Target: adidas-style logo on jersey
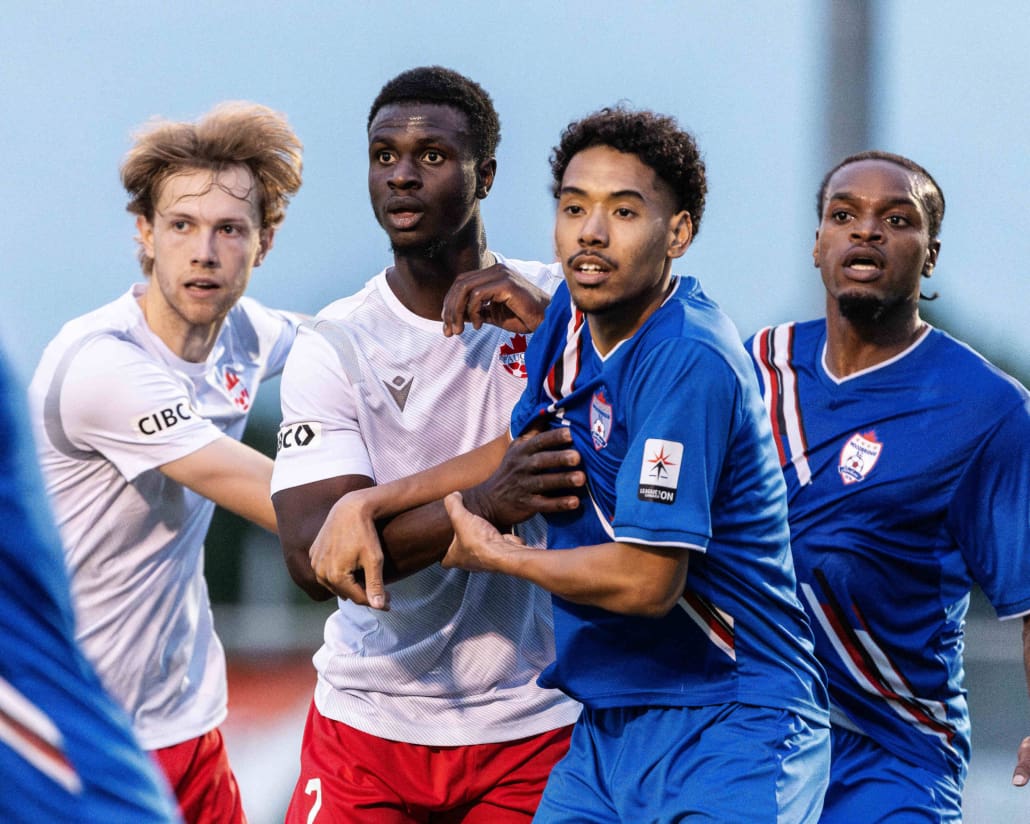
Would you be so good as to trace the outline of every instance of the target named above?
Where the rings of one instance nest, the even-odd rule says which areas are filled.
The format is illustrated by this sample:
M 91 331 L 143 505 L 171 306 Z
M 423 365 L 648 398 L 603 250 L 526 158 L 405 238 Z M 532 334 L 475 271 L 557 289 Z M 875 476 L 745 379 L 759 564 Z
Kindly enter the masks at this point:
M 526 336 L 522 334 L 513 334 L 509 343 L 500 345 L 498 357 L 501 363 L 508 372 L 516 377 L 524 379 L 528 376 L 525 363 L 525 355 L 527 344 Z

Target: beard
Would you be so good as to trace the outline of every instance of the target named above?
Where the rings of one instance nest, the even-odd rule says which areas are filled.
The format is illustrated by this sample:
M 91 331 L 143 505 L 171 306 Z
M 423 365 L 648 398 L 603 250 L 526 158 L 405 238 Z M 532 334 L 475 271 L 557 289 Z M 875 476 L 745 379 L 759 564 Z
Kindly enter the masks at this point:
M 838 308 L 841 316 L 856 324 L 866 324 L 882 322 L 904 306 L 906 301 L 902 299 L 886 300 L 880 297 L 864 294 L 851 294 L 845 293 L 837 297 Z
M 437 238 L 431 241 L 418 243 L 398 244 L 391 244 L 391 252 L 395 255 L 411 258 L 418 258 L 432 260 L 442 256 L 449 244 L 447 238 Z

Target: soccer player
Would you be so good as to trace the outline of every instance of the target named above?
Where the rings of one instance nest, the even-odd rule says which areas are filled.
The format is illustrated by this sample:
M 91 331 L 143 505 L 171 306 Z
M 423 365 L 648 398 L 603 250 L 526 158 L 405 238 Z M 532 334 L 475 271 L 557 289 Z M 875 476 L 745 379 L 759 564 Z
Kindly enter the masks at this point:
M 442 565 L 527 579 L 553 593 L 557 660 L 541 675 L 541 685 L 560 689 L 584 704 L 567 757 L 553 770 L 536 817 L 541 822 L 626 822 L 700 819 L 723 822 L 809 822 L 818 819 L 829 759 L 826 698 L 807 620 L 797 598 L 787 530 L 785 489 L 754 375 L 735 329 L 693 278 L 672 275 L 672 262 L 685 253 L 699 227 L 707 188 L 704 166 L 693 138 L 668 117 L 616 108 L 603 110 L 567 127 L 551 161 L 558 209 L 554 239 L 565 277 L 527 351 L 527 389 L 511 415 L 511 434 L 520 436 L 539 427 L 568 432 L 583 462 L 589 495 L 581 508 L 549 515 L 548 551 L 526 546 L 466 509 L 458 492 L 445 499 L 457 534 Z M 376 515 L 425 490 L 402 482 L 365 496 Z M 443 476 L 463 461 L 493 463 L 504 439 L 431 474 Z
M 166 783 L 135 741 L 124 713 L 109 697 L 76 644 L 67 575 L 29 439 L 23 435 L 28 412 L 0 354 L 0 435 L 6 447 L 0 453 L 0 632 L 0 820 L 5 822 L 128 821 L 146 824 L 178 820 Z
M 404 72 L 386 83 L 372 104 L 368 121 L 368 183 L 373 212 L 392 243 L 393 262 L 355 294 L 330 304 L 300 333 L 285 370 L 281 390 L 283 415 L 272 487 L 285 559 L 297 583 L 315 598 L 329 595 L 312 571 L 309 550 L 327 514 L 341 496 L 423 470 L 499 436 L 525 383 L 525 333 L 539 323 L 558 275 L 543 264 L 506 259 L 488 248 L 479 204 L 493 185 L 500 124 L 489 95 L 474 81 L 443 67 L 421 67 Z M 388 580 L 394 580 L 388 612 L 370 609 L 364 594 L 361 563 L 345 565 L 345 580 L 332 588 L 344 598 L 326 624 L 325 642 L 314 658 L 318 679 L 303 739 L 300 774 L 286 821 L 425 822 L 505 823 L 530 821 L 549 772 L 565 751 L 578 706 L 557 690 L 538 687 L 535 680 L 554 654 L 550 610 L 544 593 L 521 581 L 439 567 L 453 533 L 441 501 L 384 525 Z M 499 481 L 517 512 L 493 504 L 493 517 L 507 526 L 531 515 L 534 500 L 516 476 Z M 463 308 L 451 311 L 473 321 L 462 335 L 443 336 L 442 307 L 453 287 Z M 567 452 L 546 450 L 564 438 L 521 445 L 547 468 Z M 529 525 L 526 540 L 542 542 L 543 522 Z M 504 317 L 511 331 L 482 323 Z M 484 288 L 493 296 L 488 307 L 477 295 Z M 470 484 L 486 476 L 469 473 Z
M 164 767 L 187 821 L 238 822 L 245 818 L 218 726 L 226 715 L 225 655 L 214 630 L 202 564 L 203 541 L 216 503 L 272 531 L 276 522 L 270 499 L 271 460 L 239 442 L 258 383 L 281 370 L 301 318 L 265 308 L 243 294 L 252 272 L 269 251 L 289 199 L 301 185 L 301 144 L 282 116 L 260 105 L 238 103 L 221 105 L 195 123 L 156 121 L 146 126 L 125 158 L 120 172 L 136 222 L 144 280 L 115 301 L 66 324 L 44 352 L 30 388 L 40 460 L 66 550 L 79 642 L 109 691 L 128 710 L 137 737 Z
M 826 290 L 826 319 L 766 328 L 749 340 L 787 482 L 791 537 L 802 599 L 815 627 L 817 653 L 829 676 L 833 759 L 823 821 L 958 822 L 970 748 L 969 718 L 963 683 L 963 628 L 972 582 L 979 583 L 1001 618 L 1023 618 L 1024 659 L 1030 680 L 1030 525 L 1030 393 L 968 347 L 920 319 L 920 285 L 937 263 L 945 200 L 931 173 L 907 158 L 879 151 L 849 156 L 827 173 L 818 193 L 819 223 L 812 257 Z M 1030 738 L 1024 739 L 1012 783 L 1022 786 L 1030 775 Z

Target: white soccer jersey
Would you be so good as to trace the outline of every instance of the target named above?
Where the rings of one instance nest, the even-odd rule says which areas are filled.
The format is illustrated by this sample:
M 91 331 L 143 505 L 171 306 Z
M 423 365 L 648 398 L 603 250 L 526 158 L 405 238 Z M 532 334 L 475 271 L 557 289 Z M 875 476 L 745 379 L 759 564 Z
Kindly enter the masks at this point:
M 380 484 L 416 473 L 488 442 L 507 431 L 510 411 L 525 385 L 524 352 L 527 338 L 487 325 L 447 339 L 440 323 L 410 313 L 391 291 L 383 271 L 356 294 L 331 304 L 301 329 L 282 378 L 283 417 L 272 487 L 275 491 L 342 475 L 366 475 Z M 538 687 L 535 679 L 555 654 L 549 595 L 531 584 L 509 576 L 467 572 L 434 565 L 390 586 L 390 611 L 377 611 L 342 600 L 325 627 L 324 644 L 313 658 L 318 674 L 314 703 L 323 715 L 385 739 L 435 746 L 466 745 L 518 739 L 573 723 L 580 708 L 559 692 Z M 508 260 L 509 265 L 551 293 L 560 281 L 560 267 Z M 541 546 L 546 532 L 542 521 L 536 518 L 522 537 Z
M 116 301 L 66 324 L 44 353 L 30 387 L 33 421 L 41 465 L 63 540 L 71 579 L 77 638 L 108 690 L 128 711 L 141 744 L 146 750 L 169 746 L 206 733 L 222 721 L 226 713 L 225 654 L 215 633 L 203 571 L 203 543 L 215 504 L 161 474 L 157 467 L 195 452 L 225 434 L 238 439 L 242 434 L 253 397 L 261 380 L 280 371 L 296 331 L 297 317 L 271 310 L 243 297 L 228 315 L 211 355 L 201 364 L 178 359 L 150 329 L 136 300 L 144 287 L 140 283 Z

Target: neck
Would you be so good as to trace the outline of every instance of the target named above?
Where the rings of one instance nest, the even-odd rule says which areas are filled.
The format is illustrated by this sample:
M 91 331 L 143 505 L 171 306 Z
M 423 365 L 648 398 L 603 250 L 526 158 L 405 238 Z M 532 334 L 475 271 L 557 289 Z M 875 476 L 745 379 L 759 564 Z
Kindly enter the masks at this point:
M 408 310 L 419 316 L 440 321 L 445 297 L 458 274 L 484 268 L 493 262 L 493 257 L 487 250 L 485 232 L 480 221 L 475 220 L 469 231 L 436 248 L 411 250 L 401 249 L 394 251 L 394 265 L 387 272 L 387 281 L 395 295 Z
M 601 356 L 607 355 L 617 344 L 633 336 L 662 304 L 671 292 L 673 283 L 667 271 L 662 280 L 655 289 L 601 310 L 587 313 L 587 320 L 594 348 Z
M 189 323 L 170 310 L 162 311 L 160 307 L 147 302 L 148 290 L 137 299 L 148 327 L 165 345 L 171 352 L 184 361 L 198 363 L 205 361 L 213 349 L 224 319 L 224 317 L 214 322 L 196 325 Z
M 883 313 L 876 318 L 860 319 L 845 316 L 836 301 L 827 296 L 827 337 L 826 364 L 835 377 L 842 378 L 877 365 L 894 357 L 911 346 L 926 329 L 926 325 L 919 316 L 917 303 L 906 303 L 884 308 Z

